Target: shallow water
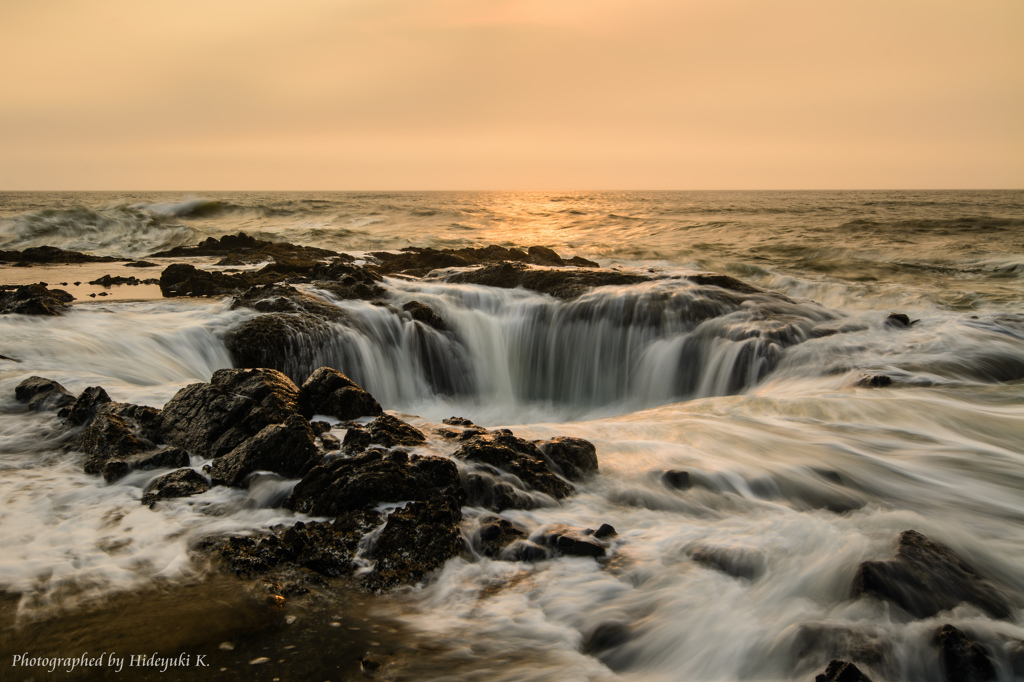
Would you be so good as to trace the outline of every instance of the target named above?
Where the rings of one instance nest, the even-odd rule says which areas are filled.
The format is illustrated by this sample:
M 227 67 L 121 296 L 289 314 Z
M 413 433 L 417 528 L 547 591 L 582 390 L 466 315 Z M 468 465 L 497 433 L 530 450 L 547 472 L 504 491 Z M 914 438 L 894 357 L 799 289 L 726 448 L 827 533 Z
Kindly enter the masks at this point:
M 1024 319 L 1024 192 L 224 194 L 192 198 L 181 195 L 0 195 L 0 250 L 43 245 L 134 257 L 242 229 L 261 237 L 358 252 L 416 246 L 544 245 L 612 267 L 664 277 L 648 284 L 600 289 L 568 303 L 528 292 L 392 279 L 386 283 L 393 302 L 423 301 L 449 321 L 454 333 L 448 337 L 361 301 L 338 302 L 351 318 L 324 347 L 296 353 L 288 372 L 298 379 L 322 363 L 356 377 L 384 406 L 425 427 L 455 413 L 485 426 L 507 426 L 523 437 L 582 436 L 596 445 L 602 472 L 557 506 L 501 514 L 536 533 L 557 522 L 592 528 L 610 522 L 618 531 L 610 561 L 566 557 L 542 562 L 503 562 L 469 555 L 449 562 L 432 583 L 407 591 L 379 608 L 424 645 L 413 654 L 394 653 L 381 674 L 394 679 L 507 680 L 803 680 L 822 670 L 830 658 L 876 653 L 864 667 L 880 680 L 934 680 L 940 675 L 931 637 L 939 624 L 953 623 L 987 645 L 1000 680 L 1015 680 L 1010 655 L 1024 628 Z M 0 586 L 20 594 L 18 612 L 27 619 L 101 595 L 202 576 L 188 549 L 207 533 L 264 529 L 293 515 L 264 505 L 275 496 L 221 488 L 150 511 L 137 503 L 146 481 L 162 472 L 139 472 L 111 486 L 81 473 L 74 455 L 60 454 L 52 415 L 29 414 L 13 399 L 13 387 L 31 373 L 56 379 L 73 392 L 101 384 L 115 400 L 160 406 L 180 388 L 231 364 L 223 334 L 251 312 L 229 310 L 224 301 L 160 301 L 78 305 L 61 319 L 0 318 L 0 376 L 0 545 L 17 548 L 0 558 Z M 911 527 L 953 548 L 1010 594 L 1018 607 L 1009 621 L 996 621 L 967 604 L 927 620 L 913 620 L 883 602 L 849 597 L 858 562 L 891 557 L 895 536 Z M 706 270 L 730 273 L 770 292 L 741 300 L 677 276 Z M 663 485 L 665 470 L 687 470 L 697 485 L 681 491 Z M 730 558 L 737 577 L 693 558 L 717 552 Z M 864 374 L 886 374 L 895 384 L 882 390 L 856 386 Z M 890 310 L 920 321 L 905 329 L 884 324 Z M 484 511 L 465 509 L 467 532 Z

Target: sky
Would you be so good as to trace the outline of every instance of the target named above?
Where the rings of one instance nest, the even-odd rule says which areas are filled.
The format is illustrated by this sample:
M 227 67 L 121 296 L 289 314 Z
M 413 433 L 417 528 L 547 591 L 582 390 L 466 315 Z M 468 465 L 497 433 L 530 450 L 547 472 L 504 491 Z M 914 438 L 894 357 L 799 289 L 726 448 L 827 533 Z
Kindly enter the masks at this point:
M 1024 188 L 1024 2 L 1018 0 L 192 0 L 4 0 L 0 5 L 0 190 L 422 190 Z

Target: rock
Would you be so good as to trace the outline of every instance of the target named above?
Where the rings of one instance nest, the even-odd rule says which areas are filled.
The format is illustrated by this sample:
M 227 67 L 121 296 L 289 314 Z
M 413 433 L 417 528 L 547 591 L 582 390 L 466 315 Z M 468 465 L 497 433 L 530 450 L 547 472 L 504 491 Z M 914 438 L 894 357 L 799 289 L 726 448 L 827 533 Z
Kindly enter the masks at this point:
M 418 301 L 411 301 L 402 306 L 402 310 L 409 313 L 413 319 L 438 331 L 445 332 L 450 331 L 449 325 L 432 309 L 426 305 Z
M 488 466 L 513 475 L 526 486 L 557 499 L 563 498 L 575 491 L 574 486 L 556 475 L 550 470 L 538 448 L 534 444 L 509 434 L 499 433 L 475 436 L 465 443 L 453 456 L 470 464 L 483 465 L 485 473 Z M 492 490 L 493 497 L 488 500 L 486 506 L 494 511 L 512 507 L 523 507 L 523 498 L 515 495 L 508 483 L 504 482 Z M 479 504 L 482 490 L 472 485 L 471 495 Z M 484 480 L 478 477 L 474 482 L 480 484 Z
M 557 437 L 550 440 L 537 443 L 539 450 L 553 470 L 571 481 L 580 481 L 590 474 L 598 473 L 598 461 L 594 445 L 585 439 L 570 437 Z
M 480 552 L 485 556 L 492 558 L 498 558 L 506 546 L 519 539 L 525 539 L 527 535 L 524 531 L 505 519 L 494 518 L 481 524 L 475 536 L 475 540 Z
M 14 263 L 20 265 L 51 264 L 65 264 L 95 262 L 112 262 L 124 260 L 109 256 L 96 256 L 73 251 L 68 251 L 52 246 L 29 247 L 21 251 L 0 251 L 0 261 Z
M 866 627 L 850 626 L 827 622 L 803 623 L 796 627 L 792 643 L 792 652 L 796 659 L 803 664 L 814 664 L 837 657 L 877 668 L 883 668 L 887 661 L 894 660 L 892 644 L 883 630 Z
M 700 274 L 687 275 L 686 279 L 703 286 L 714 286 L 731 291 L 748 294 L 755 293 L 763 293 L 761 290 L 747 283 L 733 277 L 726 275 L 710 273 L 698 273 Z
M 383 454 L 378 451 L 371 451 L 348 458 L 340 458 L 314 468 L 296 485 L 284 506 L 289 509 L 313 516 L 336 516 L 346 512 L 371 508 L 381 503 L 392 502 L 433 500 L 448 497 L 461 501 L 465 499 L 461 486 L 457 468 L 452 461 L 441 457 L 409 455 L 401 451 Z
M 971 640 L 961 631 L 949 624 L 945 624 L 936 633 L 935 642 L 939 648 L 941 665 L 946 682 L 984 682 L 997 679 L 996 672 L 985 648 L 980 644 Z
M 609 524 L 602 524 L 593 534 L 594 537 L 601 539 L 618 536 L 615 528 Z
M 546 266 L 561 266 L 564 262 L 562 258 L 553 250 L 547 247 L 536 245 L 528 248 L 528 255 L 532 264 Z
M 459 555 L 463 550 L 463 541 L 459 528 L 462 518 L 460 501 L 453 497 L 440 497 L 424 501 L 412 502 L 389 516 L 387 523 L 370 552 L 370 557 L 376 560 L 373 572 L 363 581 L 366 586 L 376 591 L 387 590 L 401 584 L 419 582 L 430 572 L 440 567 L 449 559 Z
M 226 369 L 215 372 L 209 384 L 192 384 L 180 390 L 163 408 L 160 429 L 165 441 L 207 458 L 219 457 L 226 454 L 270 424 L 280 424 L 297 411 L 298 390 L 294 383 L 281 373 L 271 369 Z
M 886 326 L 898 328 L 907 328 L 919 321 L 917 320 L 911 321 L 908 315 L 901 313 L 892 312 L 887 317 L 884 322 Z
M 865 675 L 852 663 L 836 660 L 832 660 L 828 665 L 825 672 L 816 676 L 815 682 L 871 682 L 870 678 Z
M 427 439 L 422 432 L 403 421 L 391 415 L 381 414 L 370 424 L 368 431 L 370 442 L 389 448 L 397 446 L 414 446 L 423 444 Z
M 448 276 L 446 282 L 474 284 L 510 289 L 519 287 L 563 299 L 574 298 L 596 287 L 611 285 L 628 285 L 649 281 L 650 277 L 611 270 L 595 269 L 546 269 L 532 268 L 521 264 L 503 263 L 499 265 L 490 265 L 474 270 L 456 273 Z
M 151 483 L 146 489 L 142 497 L 142 504 L 152 507 L 158 500 L 191 496 L 205 492 L 210 489 L 210 485 L 202 475 L 190 468 L 183 468 L 161 476 Z
M 600 624 L 589 633 L 583 641 L 583 652 L 593 655 L 626 644 L 632 637 L 631 628 L 626 624 L 618 622 L 606 622 Z
M 339 256 L 337 252 L 319 248 L 293 245 L 285 242 L 271 242 L 257 239 L 239 231 L 238 235 L 225 235 L 218 240 L 210 237 L 195 246 L 181 246 L 152 254 L 151 257 L 162 257 L 167 258 L 230 255 L 241 262 L 254 263 L 269 259 L 277 260 L 298 259 L 321 259 Z
M 109 396 L 102 387 L 94 386 L 85 389 L 64 416 L 67 423 L 73 426 L 79 426 L 87 423 L 93 419 L 99 407 L 104 404 L 112 402 Z
M 225 342 L 236 366 L 248 368 L 266 368 L 278 370 L 300 384 L 307 378 L 310 368 L 322 365 L 323 350 L 337 340 L 337 333 L 330 323 L 310 313 L 273 313 L 256 316 L 232 328 L 226 336 Z
M 152 447 L 152 443 L 147 443 L 136 434 L 128 419 L 117 412 L 117 403 L 106 403 L 99 407 L 94 417 L 76 441 L 76 446 L 85 453 L 84 472 L 90 474 L 101 474 L 108 461 L 117 460 L 127 460 L 146 451 Z
M 59 289 L 50 290 L 44 284 L 33 284 L 20 286 L 0 285 L 0 314 L 18 314 L 52 316 L 60 315 L 68 310 L 75 297 L 67 292 Z
M 349 454 L 354 454 L 364 451 L 371 444 L 371 438 L 369 432 L 361 428 L 355 427 L 350 427 L 346 432 L 342 445 L 345 452 Z
M 267 284 L 254 286 L 235 296 L 231 305 L 232 309 L 249 308 L 264 313 L 308 313 L 325 320 L 343 321 L 349 318 L 342 309 L 312 294 L 300 291 L 291 286 L 283 284 Z
M 753 581 L 763 575 L 767 567 L 767 563 L 763 554 L 755 550 L 728 547 L 698 546 L 691 551 L 691 558 L 697 563 L 734 577 Z
M 893 383 L 892 378 L 886 375 L 876 374 L 864 374 L 853 384 L 858 387 L 875 388 L 879 388 L 891 386 Z
M 909 530 L 900 534 L 895 559 L 863 562 L 859 567 L 853 582 L 853 596 L 870 595 L 897 605 L 916 618 L 927 618 L 965 602 L 976 606 L 994 618 L 1007 619 L 1012 615 L 1008 597 L 979 574 L 951 550 L 915 531 Z
M 218 458 L 212 463 L 209 473 L 213 484 L 234 487 L 242 487 L 248 475 L 258 470 L 277 473 L 287 478 L 298 478 L 304 475 L 321 460 L 314 442 L 314 436 L 306 420 L 296 413 L 289 416 L 283 424 L 270 424 L 225 455 Z
M 239 290 L 247 288 L 253 284 L 253 276 L 249 273 L 231 274 L 201 270 L 190 264 L 172 264 L 162 272 L 159 281 L 161 292 L 164 297 L 188 296 L 195 297 L 224 296 Z
M 317 288 L 327 291 L 338 299 L 374 300 L 384 296 L 385 290 L 379 285 L 383 278 L 378 274 L 361 267 L 351 265 L 343 259 L 336 259 L 328 263 L 321 263 L 312 270 L 311 277 L 315 280 Z
M 340 420 L 350 420 L 365 416 L 381 415 L 383 411 L 381 407 L 373 397 L 342 373 L 330 367 L 321 367 L 313 372 L 301 386 L 298 401 L 300 413 L 308 419 L 317 414 L 328 415 Z
M 106 462 L 102 470 L 102 476 L 106 482 L 111 483 L 121 479 L 132 471 L 128 463 L 121 460 L 112 460 Z
M 144 453 L 131 459 L 128 463 L 132 470 L 150 470 L 162 468 L 182 468 L 190 466 L 190 457 L 184 449 L 177 447 L 169 447 L 162 450 Z
M 76 398 L 58 382 L 37 376 L 32 376 L 19 383 L 15 389 L 15 397 L 19 402 L 28 403 L 29 411 L 45 411 L 56 410 L 74 403 Z
M 332 427 L 329 422 L 317 420 L 318 421 L 310 421 L 310 427 L 313 431 L 314 435 L 318 437 L 325 433 L 331 431 Z M 300 390 L 300 405 L 301 403 L 301 388 Z
M 680 490 L 687 490 L 693 486 L 689 472 L 682 470 L 669 470 L 664 472 L 661 479 L 664 485 L 667 487 Z
M 541 535 L 543 542 L 560 554 L 564 555 L 600 558 L 606 556 L 606 545 L 593 539 L 592 533 L 590 536 L 579 529 L 559 524 L 548 529 Z
M 442 423 L 453 426 L 472 427 L 476 425 L 468 419 L 460 417 L 453 416 L 453 417 L 443 419 Z
M 324 433 L 320 435 L 321 444 L 324 450 L 335 451 L 340 450 L 342 446 L 340 440 L 335 436 L 329 433 Z

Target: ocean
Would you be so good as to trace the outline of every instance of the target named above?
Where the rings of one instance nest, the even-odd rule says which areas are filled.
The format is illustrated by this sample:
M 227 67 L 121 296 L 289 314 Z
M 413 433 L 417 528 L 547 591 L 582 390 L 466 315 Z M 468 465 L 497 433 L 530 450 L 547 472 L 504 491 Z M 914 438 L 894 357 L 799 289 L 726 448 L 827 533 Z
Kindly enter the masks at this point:
M 450 560 L 429 582 L 382 597 L 337 596 L 364 629 L 378 621 L 389 635 L 355 644 L 380 653 L 382 680 L 810 680 L 833 658 L 852 660 L 875 680 L 942 680 L 936 630 L 951 623 L 985 648 L 996 680 L 1024 679 L 1024 281 L 1024 191 L 725 192 L 0 193 L 0 251 L 42 246 L 133 258 L 234 233 L 363 255 L 383 249 L 542 245 L 649 281 L 597 288 L 567 301 L 531 291 L 398 277 L 384 279 L 389 302 L 423 301 L 444 318 L 452 330 L 424 352 L 412 322 L 361 300 L 336 301 L 351 322 L 337 325 L 335 342 L 296 356 L 287 373 L 297 378 L 324 364 L 344 371 L 401 418 L 426 430 L 455 415 L 532 440 L 574 435 L 594 443 L 601 470 L 560 503 L 499 513 L 532 533 L 557 524 L 617 530 L 608 560 L 566 555 L 537 561 L 501 561 L 469 552 Z M 42 622 L 53 635 L 64 619 L 159 589 L 232 591 L 194 553 L 202 538 L 223 533 L 253 533 L 297 521 L 276 495 L 220 487 L 150 509 L 138 504 L 144 487 L 160 472 L 137 472 L 112 484 L 82 473 L 79 454 L 58 448 L 56 415 L 29 411 L 14 399 L 14 387 L 31 374 L 57 380 L 74 393 L 99 384 L 116 400 L 160 407 L 182 388 L 233 364 L 224 336 L 255 313 L 220 299 L 163 299 L 153 284 L 102 299 L 59 279 L 111 270 L 104 264 L 0 268 L 0 284 L 47 282 L 79 297 L 69 314 L 58 317 L 0 316 L 0 582 L 14 629 Z M 1006 595 L 1012 615 L 1000 619 L 968 602 L 919 618 L 882 599 L 855 595 L 850 588 L 862 562 L 892 559 L 897 536 L 912 529 L 949 548 Z M 299 613 L 306 639 L 289 640 L 287 627 L 258 639 L 265 656 L 238 641 L 215 655 L 240 655 L 209 674 L 288 679 L 332 679 L 324 652 L 349 631 L 328 608 Z M 747 297 L 693 284 L 686 275 L 709 272 L 732 276 L 761 291 Z M 294 655 L 326 667 L 321 678 L 288 675 Z M 462 527 L 469 538 L 488 511 L 467 506 Z M 201 610 L 171 623 L 185 630 L 204 618 Z M 664 473 L 686 471 L 688 486 L 668 485 Z M 427 452 L 450 457 L 453 446 L 431 440 Z M 888 319 L 892 312 L 907 315 L 908 326 Z

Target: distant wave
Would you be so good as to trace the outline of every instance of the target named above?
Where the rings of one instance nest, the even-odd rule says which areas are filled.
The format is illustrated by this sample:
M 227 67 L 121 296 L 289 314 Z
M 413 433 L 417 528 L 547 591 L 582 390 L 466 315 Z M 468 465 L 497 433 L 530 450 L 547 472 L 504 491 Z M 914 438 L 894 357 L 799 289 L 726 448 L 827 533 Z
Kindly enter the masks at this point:
M 199 198 L 192 198 L 180 202 L 170 203 L 140 203 L 127 207 L 132 210 L 145 211 L 159 218 L 184 217 L 205 217 L 218 215 L 229 211 L 241 209 L 241 206 L 218 200 Z

